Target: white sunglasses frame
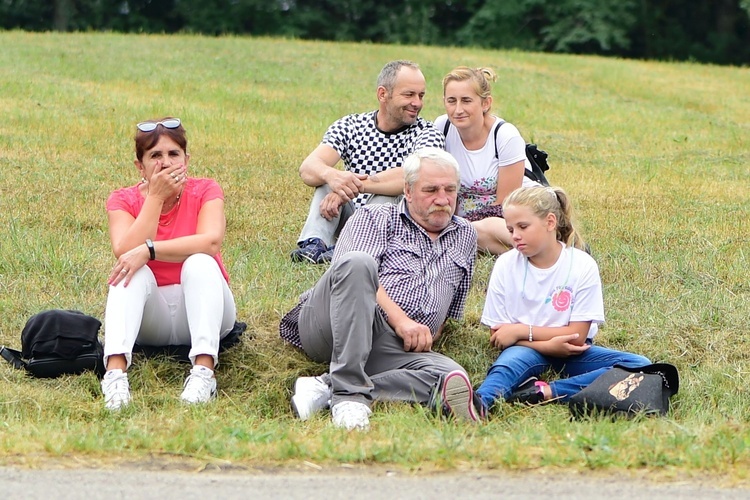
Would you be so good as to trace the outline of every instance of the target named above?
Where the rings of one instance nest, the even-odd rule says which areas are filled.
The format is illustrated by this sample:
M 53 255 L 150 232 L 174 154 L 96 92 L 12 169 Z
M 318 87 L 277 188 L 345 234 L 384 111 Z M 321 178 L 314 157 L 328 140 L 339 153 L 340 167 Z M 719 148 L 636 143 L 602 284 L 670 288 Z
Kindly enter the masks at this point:
M 154 131 L 160 125 L 166 128 L 170 129 L 174 129 L 178 128 L 181 124 L 181 120 L 178 118 L 170 118 L 165 120 L 157 122 L 148 121 L 144 122 L 141 122 L 136 125 L 137 129 L 141 131 L 146 133 Z

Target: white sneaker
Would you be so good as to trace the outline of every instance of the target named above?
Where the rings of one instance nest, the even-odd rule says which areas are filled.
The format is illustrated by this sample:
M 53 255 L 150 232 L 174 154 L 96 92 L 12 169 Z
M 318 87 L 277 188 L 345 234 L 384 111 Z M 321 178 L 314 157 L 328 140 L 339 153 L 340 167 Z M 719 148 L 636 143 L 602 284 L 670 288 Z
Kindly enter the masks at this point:
M 344 428 L 349 431 L 354 430 L 365 431 L 369 430 L 369 416 L 372 414 L 370 408 L 365 404 L 353 401 L 344 401 L 336 404 L 332 408 L 332 421 L 335 426 L 340 428 Z
M 130 400 L 130 395 L 128 378 L 127 373 L 119 369 L 113 369 L 106 372 L 101 382 L 102 391 L 104 396 L 105 404 L 105 408 L 116 411 L 129 404 Z
M 194 365 L 184 383 L 184 389 L 181 395 L 181 400 L 191 404 L 208 402 L 216 396 L 217 385 L 213 370 L 201 365 Z
M 315 413 L 329 406 L 332 393 L 330 386 L 320 377 L 299 377 L 295 383 L 295 392 L 291 399 L 291 405 L 296 415 L 303 421 L 308 419 Z

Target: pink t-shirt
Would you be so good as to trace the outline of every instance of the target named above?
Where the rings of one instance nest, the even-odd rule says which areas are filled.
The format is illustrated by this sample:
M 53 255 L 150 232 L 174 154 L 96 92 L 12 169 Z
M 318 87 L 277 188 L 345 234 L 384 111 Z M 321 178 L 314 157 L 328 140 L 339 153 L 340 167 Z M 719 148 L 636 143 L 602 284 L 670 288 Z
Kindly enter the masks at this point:
M 178 205 L 167 213 L 160 216 L 155 242 L 162 241 L 195 234 L 199 213 L 204 203 L 216 199 L 223 199 L 223 192 L 220 186 L 212 179 L 190 177 L 187 181 Z M 107 201 L 106 207 L 108 211 L 123 210 L 136 218 L 142 208 L 145 200 L 137 186 L 119 189 L 111 193 Z M 157 260 L 151 260 L 148 264 L 155 276 L 158 285 L 162 286 L 180 283 L 182 263 L 165 262 Z M 225 279 L 229 283 L 229 276 L 223 264 L 220 253 L 214 256 Z

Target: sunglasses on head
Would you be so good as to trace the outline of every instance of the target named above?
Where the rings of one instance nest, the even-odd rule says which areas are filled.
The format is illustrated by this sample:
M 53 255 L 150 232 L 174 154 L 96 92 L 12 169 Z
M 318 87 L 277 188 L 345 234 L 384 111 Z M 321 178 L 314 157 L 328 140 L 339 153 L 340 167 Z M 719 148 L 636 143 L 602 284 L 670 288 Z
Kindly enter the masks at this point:
M 137 123 L 137 127 L 139 131 L 146 132 L 150 132 L 156 129 L 159 124 L 169 129 L 174 129 L 179 127 L 182 121 L 178 118 L 172 118 L 157 122 L 149 122 L 151 121 Z

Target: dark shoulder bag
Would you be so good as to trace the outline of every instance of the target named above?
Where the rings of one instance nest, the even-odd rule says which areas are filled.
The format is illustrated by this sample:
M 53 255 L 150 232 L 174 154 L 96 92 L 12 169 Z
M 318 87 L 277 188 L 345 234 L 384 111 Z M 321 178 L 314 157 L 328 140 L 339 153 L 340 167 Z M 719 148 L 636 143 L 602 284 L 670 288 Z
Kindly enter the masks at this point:
M 102 323 L 96 318 L 75 310 L 47 310 L 34 315 L 27 322 L 21 334 L 21 352 L 3 346 L 0 350 L 0 355 L 16 368 L 23 369 L 33 376 L 43 378 L 53 378 L 65 374 L 79 374 L 87 370 L 92 370 L 100 377 L 104 375 L 103 354 L 103 347 L 97 336 Z
M 569 409 L 573 418 L 577 418 L 596 415 L 621 415 L 629 418 L 639 414 L 665 416 L 670 407 L 670 398 L 679 390 L 679 378 L 677 368 L 666 362 L 637 367 L 615 366 L 601 375 L 587 387 L 569 399 Z

